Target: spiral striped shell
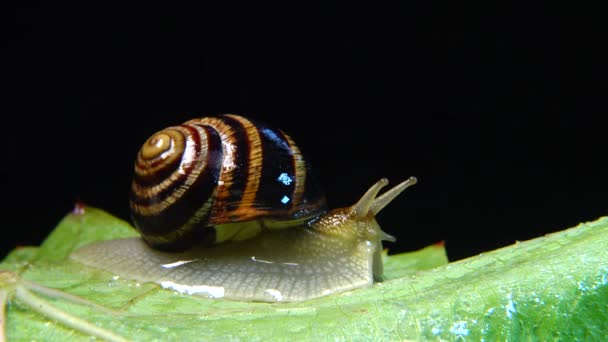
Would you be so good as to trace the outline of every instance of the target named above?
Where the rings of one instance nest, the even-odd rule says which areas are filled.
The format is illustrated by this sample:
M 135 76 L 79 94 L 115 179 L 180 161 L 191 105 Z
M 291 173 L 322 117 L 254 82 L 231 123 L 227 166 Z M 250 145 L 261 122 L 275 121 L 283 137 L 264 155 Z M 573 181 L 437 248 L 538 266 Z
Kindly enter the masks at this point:
M 148 244 L 159 249 L 170 250 L 184 249 L 198 243 L 211 244 L 234 239 L 244 239 L 255 234 L 265 227 L 284 228 L 314 218 L 326 211 L 325 199 L 316 183 L 311 180 L 309 169 L 294 141 L 282 131 L 237 115 L 225 115 L 217 117 L 207 117 L 188 121 L 178 126 L 169 127 L 151 136 L 140 149 L 135 164 L 135 173 L 130 192 L 130 205 L 133 222 Z

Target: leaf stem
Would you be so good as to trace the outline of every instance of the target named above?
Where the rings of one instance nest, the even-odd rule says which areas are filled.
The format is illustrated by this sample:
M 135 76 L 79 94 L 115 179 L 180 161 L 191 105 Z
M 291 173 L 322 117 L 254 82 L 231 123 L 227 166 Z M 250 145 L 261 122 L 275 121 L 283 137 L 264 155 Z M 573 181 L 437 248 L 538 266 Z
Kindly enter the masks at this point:
M 33 310 L 44 316 L 54 320 L 68 327 L 72 328 L 85 334 L 88 334 L 105 340 L 123 342 L 128 340 L 112 332 L 97 326 L 61 310 L 55 307 L 38 297 L 24 286 L 18 286 L 15 290 L 15 298 Z
M 75 303 L 91 307 L 107 314 L 114 315 L 124 315 L 123 313 L 110 309 L 78 296 L 67 293 L 66 292 L 51 288 L 23 279 L 21 279 L 21 283 L 28 289 L 41 294 L 48 296 L 52 298 L 60 298 Z
M 5 316 L 6 305 L 8 298 L 8 292 L 5 290 L 0 288 L 0 342 L 6 342 L 5 328 L 6 324 L 6 314 Z

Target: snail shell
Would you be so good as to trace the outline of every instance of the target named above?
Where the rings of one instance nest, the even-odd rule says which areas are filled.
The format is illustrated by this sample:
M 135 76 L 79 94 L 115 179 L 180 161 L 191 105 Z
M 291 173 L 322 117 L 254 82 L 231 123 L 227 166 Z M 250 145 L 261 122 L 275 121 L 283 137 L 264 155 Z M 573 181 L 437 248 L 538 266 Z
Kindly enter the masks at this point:
M 379 192 L 389 181 L 382 179 L 374 184 L 354 206 L 326 211 L 324 198 L 314 183 L 310 182 L 310 174 L 295 143 L 282 132 L 239 116 L 231 115 L 217 118 L 197 119 L 156 133 L 144 145 L 138 156 L 131 198 L 134 222 L 143 237 L 97 242 L 83 247 L 71 254 L 72 259 L 83 264 L 105 270 L 119 276 L 143 282 L 153 282 L 180 292 L 209 297 L 248 301 L 301 301 L 365 286 L 382 279 L 382 240 L 394 241 L 394 237 L 382 232 L 374 216 L 407 187 L 417 182 L 413 176 L 378 197 Z M 156 185 L 173 179 L 181 185 L 164 187 Z M 199 177 L 203 175 L 217 182 L 214 188 Z M 149 165 L 155 172 L 145 171 L 143 165 Z M 163 209 L 147 211 L 141 208 L 155 207 Z M 205 141 L 198 149 L 192 144 Z M 189 178 L 195 172 L 198 177 Z
M 153 135 L 144 143 L 137 156 L 130 196 L 131 215 L 134 223 L 147 243 L 157 249 L 168 250 L 183 250 L 191 246 L 194 240 L 217 243 L 229 240 L 250 238 L 260 232 L 264 226 L 285 227 L 316 217 L 327 211 L 324 196 L 310 175 L 310 171 L 297 146 L 290 137 L 281 131 L 236 115 L 226 115 L 191 120 L 181 125 L 167 128 Z M 234 223 L 251 222 L 248 226 Z

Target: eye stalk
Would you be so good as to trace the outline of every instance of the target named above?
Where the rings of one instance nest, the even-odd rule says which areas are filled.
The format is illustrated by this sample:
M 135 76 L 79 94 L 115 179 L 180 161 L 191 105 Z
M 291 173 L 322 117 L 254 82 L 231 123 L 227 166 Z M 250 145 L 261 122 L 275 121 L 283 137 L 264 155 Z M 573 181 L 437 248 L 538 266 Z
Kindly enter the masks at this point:
M 417 183 L 417 178 L 413 177 L 410 177 L 380 196 L 376 197 L 382 188 L 388 184 L 388 178 L 383 178 L 373 185 L 352 208 L 352 213 L 357 217 L 362 219 L 370 215 L 375 216 L 387 205 L 393 200 L 402 192 L 409 187 Z

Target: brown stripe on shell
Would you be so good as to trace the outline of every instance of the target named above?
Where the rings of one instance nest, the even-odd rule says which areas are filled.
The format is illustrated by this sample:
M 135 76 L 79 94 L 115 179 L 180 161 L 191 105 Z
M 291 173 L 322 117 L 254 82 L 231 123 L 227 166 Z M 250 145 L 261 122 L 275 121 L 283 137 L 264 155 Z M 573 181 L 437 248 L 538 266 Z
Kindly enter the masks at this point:
M 295 188 L 294 153 L 280 131 L 261 123 L 256 123 L 261 137 L 262 145 L 264 152 L 262 163 L 262 170 L 260 190 L 257 195 L 256 202 L 257 206 L 266 210 L 269 218 L 276 218 L 289 219 L 292 206 L 299 204 L 294 201 L 293 194 Z
M 160 249 L 168 251 L 175 251 L 187 249 L 193 245 L 198 245 L 209 246 L 215 243 L 215 228 L 207 226 L 206 222 L 213 200 L 212 195 L 208 201 L 203 204 L 187 222 L 180 226 L 166 231 L 163 235 L 145 234 L 144 238 L 147 243 Z
M 255 206 L 255 202 L 256 196 L 259 190 L 262 168 L 263 150 L 260 135 L 257 128 L 252 122 L 245 118 L 240 116 L 228 114 L 224 116 L 230 118 L 239 122 L 245 134 L 248 153 L 247 160 L 248 167 L 247 172 L 247 176 L 245 180 L 245 187 L 240 198 L 234 198 L 234 204 L 239 206 L 230 212 L 230 217 L 231 221 L 246 221 L 262 215 L 266 212 L 258 210 Z M 231 208 L 233 203 L 230 201 Z
M 191 124 L 199 126 L 208 126 L 213 129 L 219 136 L 221 140 L 222 155 L 221 168 L 214 195 L 214 201 L 209 224 L 211 225 L 228 222 L 227 207 L 227 202 L 230 195 L 229 189 L 233 182 L 234 170 L 239 167 L 239 162 L 237 159 L 238 151 L 236 151 L 237 143 L 234 128 L 226 123 L 224 119 L 220 117 L 205 117 L 187 121 L 185 124 Z
M 207 146 L 207 135 L 202 129 L 188 126 L 174 127 L 174 130 L 178 131 L 185 137 L 184 142 L 184 149 L 180 150 L 175 149 L 174 152 L 179 163 L 175 168 L 171 168 L 167 170 L 157 168 L 156 177 L 148 176 L 148 180 L 154 179 L 154 182 L 143 182 L 136 176 L 132 184 L 132 197 L 131 199 L 133 210 L 142 215 L 152 215 L 164 210 L 169 206 L 176 202 L 196 179 L 201 171 L 205 166 L 205 162 L 207 150 L 201 147 Z
M 207 125 L 215 128 L 222 138 L 224 154 L 224 158 L 222 170 L 216 191 L 216 198 L 212 208 L 212 212 L 209 224 L 217 225 L 232 222 L 238 222 L 252 219 L 264 214 L 253 209 L 255 198 L 259 185 L 259 175 L 261 171 L 260 160 L 262 153 L 257 130 L 250 121 L 240 116 L 227 114 L 220 117 L 209 117 L 188 121 L 200 125 Z
M 186 137 L 183 131 L 176 127 L 171 127 L 159 132 L 158 132 L 146 141 L 138 153 L 135 165 L 135 176 L 146 181 L 148 177 L 159 178 L 159 172 L 166 170 L 171 170 L 181 161 L 181 154 L 185 148 Z M 155 139 L 161 140 L 166 142 L 166 139 L 170 139 L 166 145 L 168 145 L 164 151 L 158 151 L 155 146 Z
M 184 155 L 198 155 L 200 152 L 200 147 L 201 133 L 188 127 L 177 126 L 170 129 L 180 134 L 183 138 L 183 142 L 179 144 L 179 148 L 173 148 L 173 156 L 167 156 L 166 162 L 164 168 L 156 167 L 153 172 L 147 171 L 143 177 L 139 172 L 136 164 L 135 176 L 131 186 L 131 201 L 135 204 L 140 204 L 146 206 L 160 203 L 167 197 L 171 195 L 171 189 L 178 187 L 186 181 L 191 169 L 197 166 L 193 162 L 184 167 Z M 143 166 L 148 166 L 152 169 L 151 163 L 159 163 L 159 160 L 153 160 Z M 157 210 L 163 210 L 159 206 Z M 185 170 L 189 172 L 181 172 Z
M 213 235 L 213 229 L 208 227 L 207 219 L 215 188 L 220 173 L 222 157 L 222 145 L 220 136 L 213 128 L 194 125 L 181 125 L 187 129 L 195 132 L 201 136 L 198 152 L 193 155 L 185 155 L 182 159 L 185 165 L 180 166 L 180 172 L 187 174 L 186 181 L 174 189 L 177 195 L 168 197 L 160 203 L 164 210 L 154 212 L 150 211 L 146 216 L 136 210 L 142 208 L 131 201 L 132 215 L 137 227 L 143 234 L 144 239 L 150 244 L 161 249 L 168 249 L 185 248 L 188 244 L 195 243 L 198 239 Z M 192 147 L 193 139 L 188 145 L 187 149 Z M 173 199 L 172 204 L 166 199 Z
M 223 203 L 217 203 L 213 206 L 212 223 L 219 224 L 239 220 L 235 213 L 241 202 L 246 188 L 250 170 L 250 152 L 251 148 L 246 129 L 240 121 L 227 115 L 221 117 L 224 124 L 231 127 L 231 131 L 232 135 L 223 140 L 226 149 L 230 148 L 234 150 L 234 166 L 231 170 L 230 175 L 231 182 L 223 182 L 218 185 L 218 191 L 221 189 L 226 189 L 227 197 L 223 198 Z
M 306 164 L 300 151 L 298 147 L 290 136 L 281 131 L 282 135 L 289 145 L 290 148 L 293 152 L 293 166 L 295 174 L 295 183 L 293 195 L 294 200 L 293 201 L 294 205 L 293 208 L 297 210 L 297 206 L 302 202 L 306 181 Z
M 143 151 L 148 143 L 144 144 L 136 157 L 134 179 L 132 185 L 138 185 L 141 187 L 151 187 L 158 184 L 172 175 L 180 166 L 186 143 L 188 132 L 179 127 L 170 127 L 154 135 L 162 134 L 171 137 L 170 148 L 164 153 L 152 159 L 147 159 L 143 157 Z
M 290 147 L 294 152 L 294 164 L 296 185 L 294 191 L 294 205 L 289 214 L 295 219 L 306 217 L 313 217 L 321 214 L 327 212 L 327 205 L 324 193 L 317 182 L 311 176 L 310 167 L 310 163 L 306 162 L 300 150 L 292 138 L 280 130 L 280 132 L 288 143 Z

